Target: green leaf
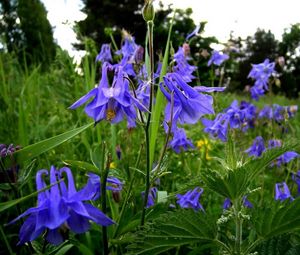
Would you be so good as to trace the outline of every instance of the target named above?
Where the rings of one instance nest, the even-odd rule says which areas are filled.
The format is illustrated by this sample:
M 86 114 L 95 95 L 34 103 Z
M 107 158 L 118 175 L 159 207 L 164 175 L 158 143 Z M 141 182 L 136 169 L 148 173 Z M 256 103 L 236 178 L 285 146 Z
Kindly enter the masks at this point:
M 0 212 L 2 212 L 8 209 L 13 206 L 17 205 L 19 203 L 23 202 L 28 199 L 32 197 L 37 195 L 37 194 L 46 190 L 50 188 L 54 185 L 64 180 L 61 180 L 44 188 L 24 197 L 21 197 L 21 198 L 9 201 L 0 203 Z
M 87 162 L 71 160 L 64 160 L 63 163 L 69 166 L 76 167 L 85 171 L 86 172 L 91 172 L 97 174 L 99 174 L 99 169 L 95 166 L 94 165 Z
M 161 91 L 159 86 L 158 85 L 157 93 L 155 101 L 155 105 L 153 105 L 153 109 L 151 119 L 150 141 L 150 161 L 152 165 L 152 163 L 154 159 L 154 155 L 158 129 L 161 123 L 160 122 L 160 117 L 163 109 L 164 101 L 164 97 Z M 159 85 L 163 80 L 163 78 L 167 72 L 168 66 L 169 55 L 170 41 L 171 33 L 173 25 L 175 15 L 176 11 L 175 10 L 173 18 L 170 25 L 167 42 L 166 45 L 164 55 L 161 72 L 160 71 Z
M 214 191 L 222 196 L 227 197 L 233 200 L 240 198 L 247 193 L 249 188 L 256 177 L 277 158 L 281 155 L 286 152 L 295 149 L 300 145 L 297 143 L 290 143 L 285 146 L 279 148 L 275 148 L 267 151 L 259 158 L 252 158 L 244 164 L 239 163 L 239 161 L 235 159 L 231 159 L 231 162 L 237 162 L 232 165 L 237 165 L 237 168 L 233 169 L 228 165 L 224 165 L 225 160 L 221 162 L 224 164 L 219 167 L 222 169 L 215 170 L 207 169 L 203 169 L 201 177 L 205 183 L 208 188 Z
M 54 254 L 56 255 L 63 255 L 67 253 L 74 245 L 72 244 L 69 244 L 65 245 Z
M 190 245 L 202 242 L 214 242 L 217 231 L 214 221 L 209 219 L 207 215 L 201 212 L 196 212 L 191 209 L 186 210 L 179 210 L 162 215 L 151 223 L 146 224 L 145 229 L 137 232 L 134 243 L 128 246 L 129 254 L 148 254 L 154 255 L 184 245 Z
M 287 201 L 283 202 L 275 201 L 264 209 L 260 207 L 253 209 L 252 221 L 256 232 L 260 241 L 253 245 L 252 244 L 251 250 L 259 244 L 259 243 L 274 237 L 286 234 L 295 232 L 300 230 L 300 197 L 291 202 Z
M 30 160 L 38 156 L 43 153 L 48 151 L 63 143 L 77 135 L 94 124 L 95 123 L 91 123 L 84 126 L 68 131 L 64 133 L 45 140 L 36 143 L 25 147 L 23 149 L 19 150 L 14 153 L 17 157 L 17 162 L 20 163 L 26 160 Z

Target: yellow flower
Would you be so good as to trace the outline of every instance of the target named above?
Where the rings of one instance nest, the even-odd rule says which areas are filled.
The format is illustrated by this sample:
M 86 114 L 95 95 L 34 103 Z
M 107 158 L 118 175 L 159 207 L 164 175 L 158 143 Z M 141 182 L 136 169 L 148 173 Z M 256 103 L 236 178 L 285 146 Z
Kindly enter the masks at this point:
M 199 149 L 200 150 L 204 151 L 205 155 L 205 159 L 207 160 L 211 160 L 211 158 L 208 154 L 208 153 L 211 149 L 211 146 L 209 142 L 205 137 L 204 139 L 198 140 L 196 143 L 196 145 Z
M 116 166 L 115 162 L 111 162 L 109 168 L 112 169 L 116 168 Z

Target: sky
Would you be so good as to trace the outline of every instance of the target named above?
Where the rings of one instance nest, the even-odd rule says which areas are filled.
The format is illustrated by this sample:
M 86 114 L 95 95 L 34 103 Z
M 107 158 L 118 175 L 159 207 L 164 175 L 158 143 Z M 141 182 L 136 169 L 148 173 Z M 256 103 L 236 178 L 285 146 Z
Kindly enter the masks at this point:
M 230 32 L 233 31 L 233 36 L 240 36 L 244 38 L 249 35 L 253 35 L 258 27 L 266 30 L 270 29 L 277 39 L 280 39 L 284 29 L 290 27 L 290 24 L 300 23 L 300 0 L 162 0 L 164 5 L 173 4 L 173 7 L 184 9 L 190 7 L 194 10 L 192 16 L 196 24 L 201 21 L 208 21 L 204 35 L 210 36 L 214 34 L 221 42 L 225 42 L 229 37 Z M 80 0 L 42 0 L 48 12 L 48 18 L 54 29 L 54 37 L 62 48 L 68 50 L 71 55 L 78 55 L 72 47 L 72 43 L 76 42 L 76 38 L 75 33 L 71 30 L 76 20 L 84 19 L 86 15 L 79 11 L 83 6 Z M 154 4 L 158 4 L 158 0 L 154 0 Z

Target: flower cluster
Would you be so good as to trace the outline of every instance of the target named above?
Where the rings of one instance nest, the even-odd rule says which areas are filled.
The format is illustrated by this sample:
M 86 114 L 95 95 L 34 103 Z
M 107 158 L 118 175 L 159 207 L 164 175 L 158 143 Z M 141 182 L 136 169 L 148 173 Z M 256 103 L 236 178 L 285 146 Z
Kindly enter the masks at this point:
M 202 210 L 204 213 L 204 209 L 203 207 L 199 201 L 200 197 L 203 192 L 203 189 L 199 187 L 197 187 L 192 190 L 190 190 L 186 193 L 184 195 L 178 194 L 176 195 L 177 199 L 177 202 L 181 208 L 191 208 L 195 210 L 195 211 Z
M 160 84 L 161 90 L 168 102 L 165 109 L 165 117 L 164 126 L 167 133 L 170 127 L 173 134 L 173 140 L 170 142 L 170 146 L 178 153 L 181 147 L 184 151 L 189 147 L 194 147 L 190 141 L 186 137 L 185 131 L 176 127 L 180 124 L 196 124 L 202 116 L 206 114 L 214 114 L 213 105 L 213 98 L 209 95 L 202 93 L 207 92 L 222 91 L 226 88 L 213 88 L 215 87 L 207 88 L 202 86 L 194 87 L 194 88 L 187 84 L 189 82 L 195 77 L 192 74 L 196 67 L 189 64 L 188 61 L 190 59 L 188 55 L 189 51 L 188 44 L 185 43 L 175 54 L 174 57 L 176 64 L 173 69 L 173 72 L 167 73 L 163 79 L 164 82 Z M 172 126 L 170 126 L 172 122 Z
M 223 141 L 227 141 L 227 135 L 228 127 L 235 129 L 240 129 L 245 132 L 249 127 L 254 127 L 254 122 L 256 115 L 256 108 L 253 104 L 243 101 L 239 105 L 237 100 L 234 100 L 230 106 L 226 109 L 225 109 L 223 113 L 219 113 L 214 120 L 202 119 L 202 122 L 204 126 L 204 132 L 209 133 L 212 138 L 218 138 Z
M 262 63 L 258 64 L 253 64 L 250 72 L 247 78 L 251 78 L 255 80 L 254 86 L 250 88 L 251 96 L 253 99 L 258 100 L 263 94 L 264 96 L 265 91 L 268 91 L 268 82 L 270 77 L 275 71 L 275 62 L 271 62 L 271 64 L 269 59 L 264 59 L 266 60 Z
M 260 111 L 258 114 L 258 118 L 261 119 L 265 119 L 274 120 L 278 123 L 282 122 L 294 116 L 298 109 L 298 107 L 297 105 L 285 106 L 281 106 L 277 104 L 273 104 L 272 106 L 266 106 L 262 109 Z
M 0 144 L 0 158 L 4 158 L 4 157 L 12 155 L 13 153 L 21 148 L 20 146 L 15 146 L 12 144 L 8 145 L 2 144 Z
M 108 226 L 115 223 L 114 222 L 94 206 L 85 202 L 96 195 L 91 192 L 85 192 L 82 190 L 77 192 L 76 190 L 72 173 L 70 169 L 66 167 L 57 170 L 53 165 L 50 170 L 50 189 L 39 192 L 38 197 L 37 206 L 29 209 L 12 221 L 10 224 L 15 222 L 22 217 L 29 216 L 22 225 L 19 236 L 20 239 L 18 244 L 23 244 L 26 242 L 32 241 L 45 232 L 46 234 L 45 238 L 50 244 L 58 245 L 64 241 L 64 235 L 62 235 L 70 230 L 76 233 L 83 233 L 89 230 L 90 226 L 90 221 L 92 221 L 99 225 Z M 43 177 L 49 174 L 48 170 L 42 169 L 37 172 L 36 177 L 36 181 L 37 191 L 46 188 L 46 183 Z M 63 178 L 63 174 L 65 173 L 68 181 L 66 186 L 66 184 Z
M 261 136 L 257 136 L 254 140 L 251 146 L 246 150 L 245 151 L 249 156 L 260 157 L 266 149 L 272 149 L 273 148 L 282 146 L 282 144 L 281 140 L 276 139 L 272 139 L 268 141 L 268 147 L 266 148 L 264 142 L 265 144 L 264 140 Z M 300 156 L 299 154 L 293 151 L 287 151 L 277 158 L 272 164 L 272 166 L 276 164 L 279 168 L 282 164 L 285 164 L 296 158 Z

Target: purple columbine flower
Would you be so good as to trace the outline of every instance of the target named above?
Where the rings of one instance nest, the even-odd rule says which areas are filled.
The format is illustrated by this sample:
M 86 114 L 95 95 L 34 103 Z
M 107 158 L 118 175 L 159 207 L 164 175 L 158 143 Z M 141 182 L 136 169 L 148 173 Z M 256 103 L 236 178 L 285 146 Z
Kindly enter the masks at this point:
M 102 44 L 100 53 L 96 56 L 96 62 L 98 61 L 103 63 L 106 62 L 110 62 L 112 61 L 112 57 L 111 53 L 110 44 Z
M 299 154 L 293 151 L 290 151 L 286 152 L 277 158 L 274 163 L 275 164 L 279 167 L 283 164 L 289 163 L 292 160 L 299 157 Z
M 83 202 L 90 199 L 90 198 L 82 193 L 77 192 L 74 183 L 73 177 L 70 169 L 66 167 L 56 170 L 54 166 L 52 166 L 50 172 L 50 182 L 53 186 L 48 190 L 39 193 L 38 196 L 37 207 L 30 208 L 11 222 L 10 224 L 15 222 L 22 217 L 29 216 L 22 225 L 19 236 L 20 239 L 18 244 L 23 244 L 32 241 L 47 230 L 46 235 L 46 239 L 50 244 L 58 245 L 62 243 L 64 239 L 61 233 L 65 231 L 71 230 L 76 233 L 83 233 L 89 230 L 90 226 L 90 221 L 94 221 L 97 225 L 108 226 L 115 223 L 97 208 L 90 204 Z M 37 190 L 41 190 L 47 186 L 43 178 L 44 175 L 48 175 L 48 171 L 44 169 L 37 172 L 36 179 Z M 64 181 L 61 181 L 62 176 L 62 174 L 67 174 L 68 184 L 67 186 Z M 57 180 L 62 182 L 56 184 Z
M 122 59 L 121 59 L 120 63 L 116 64 L 116 66 L 122 66 L 123 70 L 127 75 L 135 77 L 136 75 L 133 66 L 134 61 L 135 63 L 135 54 L 137 57 L 137 53 L 139 56 L 139 46 L 135 43 L 135 39 L 129 34 L 124 30 L 123 31 L 123 37 L 124 37 L 122 45 L 120 50 L 116 51 L 117 56 L 118 55 L 122 55 Z
M 195 77 L 195 76 L 191 74 L 198 68 L 195 66 L 190 65 L 188 62 L 191 58 L 189 57 L 190 51 L 189 45 L 186 43 L 185 42 L 181 48 L 180 46 L 178 50 L 174 55 L 174 59 L 176 63 L 176 64 L 173 69 L 173 72 L 178 74 L 181 78 L 183 81 L 188 82 L 192 81 Z
M 249 156 L 260 157 L 265 150 L 265 147 L 263 138 L 260 136 L 259 136 L 255 138 L 252 145 L 246 150 L 245 151 Z
M 298 170 L 296 174 L 292 174 L 292 177 L 293 181 L 297 184 L 298 190 L 297 188 L 298 194 L 299 196 L 300 194 L 300 170 Z
M 295 199 L 291 196 L 290 191 L 286 183 L 284 182 L 280 183 L 276 183 L 275 186 L 275 200 L 278 200 L 283 201 L 287 199 L 293 200 Z
M 0 144 L 0 158 L 4 158 L 4 157 L 12 155 L 13 153 L 21 148 L 19 145 L 15 146 L 12 144 L 8 145 L 2 144 Z
M 213 64 L 217 66 L 219 66 L 225 61 L 229 59 L 229 56 L 227 54 L 214 50 L 212 53 L 211 58 L 209 60 L 207 65 L 209 66 Z
M 253 99 L 258 100 L 268 89 L 268 82 L 269 78 L 275 71 L 274 72 L 275 66 L 275 62 L 270 63 L 269 59 L 266 59 L 263 63 L 257 64 L 253 64 L 250 72 L 248 76 L 248 78 L 252 78 L 256 81 L 255 82 L 254 86 L 250 89 L 251 95 Z
M 198 35 L 200 29 L 200 25 L 197 25 L 193 31 L 189 34 L 187 36 L 185 40 L 188 41 L 188 40 L 196 35 Z
M 203 192 L 203 189 L 199 187 L 197 187 L 194 189 L 189 191 L 183 195 L 179 194 L 176 195 L 177 199 L 178 199 L 177 202 L 181 208 L 191 208 L 195 210 L 195 211 L 202 210 L 204 213 L 204 209 L 203 207 L 199 201 L 200 197 Z
M 246 195 L 244 196 L 243 196 L 242 200 L 243 206 L 249 208 L 253 208 L 253 204 L 248 200 Z M 226 210 L 228 210 L 232 205 L 232 203 L 230 199 L 229 198 L 225 198 L 223 205 L 223 209 Z
M 214 112 L 212 104 L 213 104 L 213 97 L 199 93 L 194 89 L 184 82 L 178 74 L 174 73 L 168 73 L 164 78 L 164 83 L 168 90 L 168 92 L 165 88 L 162 83 L 160 86 L 162 93 L 164 94 L 168 101 L 165 111 L 165 121 L 170 123 L 171 113 L 171 92 L 174 92 L 174 99 L 172 129 L 176 128 L 177 121 L 181 124 L 194 124 L 205 114 L 213 114 Z
M 224 210 L 228 210 L 232 205 L 232 203 L 230 199 L 229 198 L 225 198 L 223 204 L 223 208 Z
M 89 178 L 87 184 L 82 190 L 77 193 L 82 194 L 83 194 L 83 196 L 89 197 L 90 200 L 96 200 L 100 197 L 101 193 L 101 180 L 99 176 L 93 173 L 88 173 Z M 121 182 L 118 178 L 110 176 L 108 176 L 106 183 L 106 189 L 108 190 L 117 191 L 121 191 L 123 187 L 123 182 Z
M 204 132 L 209 133 L 211 137 L 211 138 L 215 139 L 218 138 L 224 142 L 228 141 L 227 140 L 227 136 L 229 121 L 228 115 L 220 113 L 221 114 L 218 114 L 214 120 L 202 119 L 202 123 L 204 126 Z
M 187 147 L 195 148 L 195 147 L 189 139 L 188 140 L 185 132 L 184 129 L 180 128 L 178 128 L 173 131 L 173 137 L 172 141 L 170 141 L 169 145 L 176 153 L 180 153 L 181 151 L 181 150 L 185 151 L 189 148 Z
M 266 106 L 264 107 L 262 108 L 264 109 L 261 109 L 258 115 L 258 118 L 266 118 L 270 120 L 273 119 L 273 110 L 271 106 Z
M 157 191 L 159 190 L 155 187 L 151 187 L 153 188 L 150 188 L 148 197 L 147 204 L 146 208 L 147 208 L 151 207 L 155 205 L 155 201 L 157 196 Z M 144 190 L 141 194 L 143 199 L 145 199 L 145 192 Z
M 127 75 L 120 66 L 114 67 L 105 61 L 102 67 L 102 76 L 99 85 L 95 88 L 82 97 L 71 106 L 70 105 L 70 109 L 74 109 L 80 106 L 88 101 L 92 97 L 94 97 L 93 100 L 86 105 L 85 110 L 86 114 L 90 117 L 94 119 L 96 123 L 104 119 L 108 120 L 112 123 L 117 123 L 123 120 L 126 115 L 129 127 L 135 127 L 136 111 L 134 107 L 134 103 L 139 103 L 131 95 L 129 89 L 129 83 L 127 79 L 126 80 Z M 114 71 L 114 78 L 111 86 L 109 85 L 108 78 L 108 71 Z
M 276 148 L 277 147 L 281 147 L 282 145 L 282 141 L 278 139 L 272 139 L 268 141 L 268 149 Z

